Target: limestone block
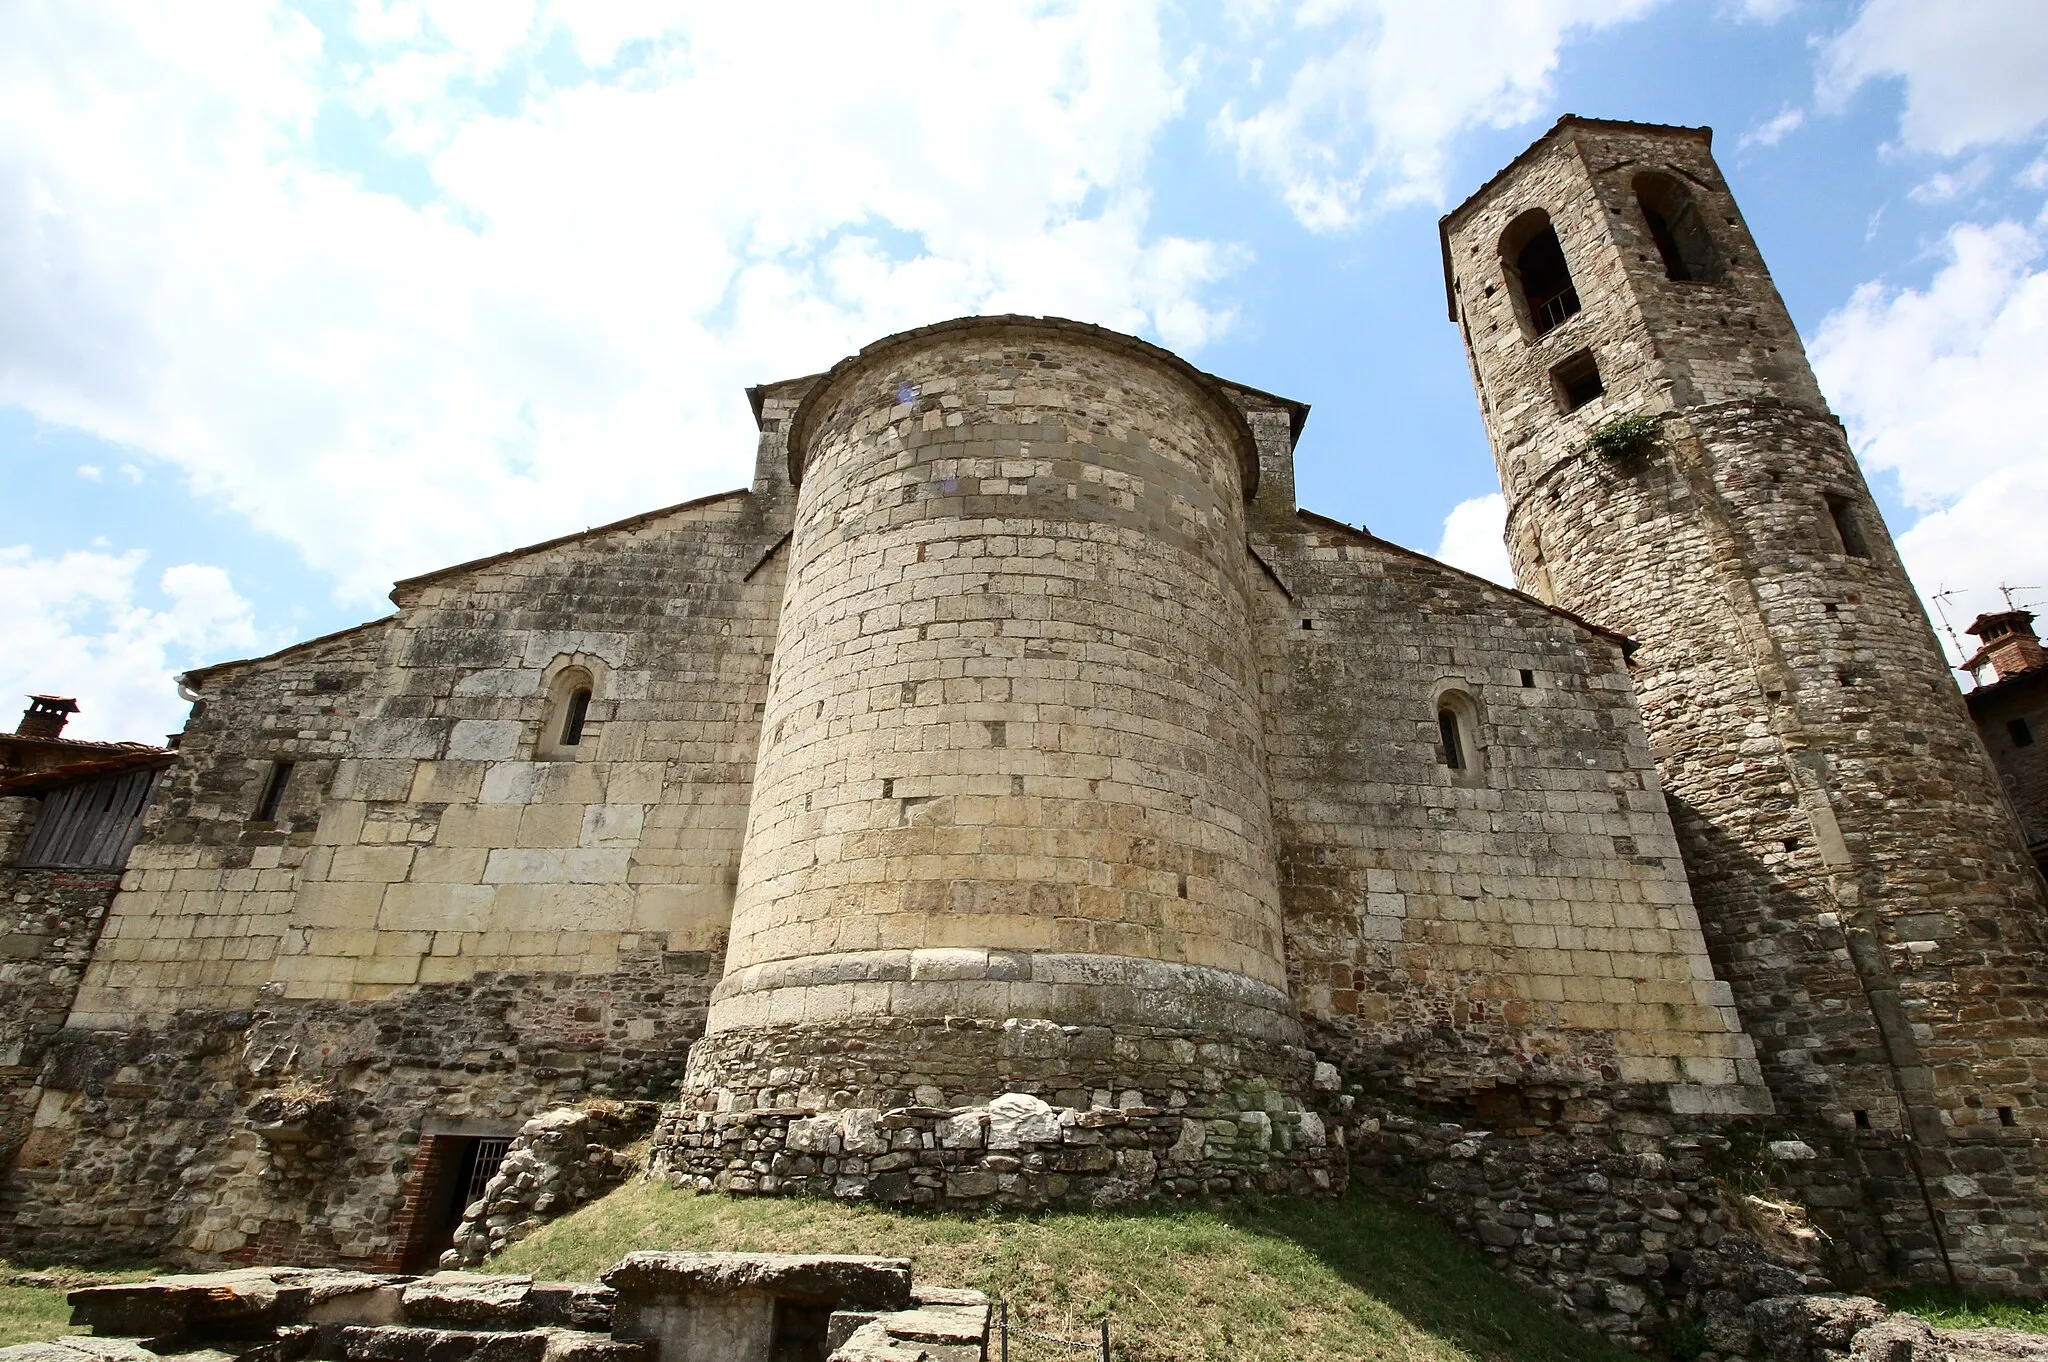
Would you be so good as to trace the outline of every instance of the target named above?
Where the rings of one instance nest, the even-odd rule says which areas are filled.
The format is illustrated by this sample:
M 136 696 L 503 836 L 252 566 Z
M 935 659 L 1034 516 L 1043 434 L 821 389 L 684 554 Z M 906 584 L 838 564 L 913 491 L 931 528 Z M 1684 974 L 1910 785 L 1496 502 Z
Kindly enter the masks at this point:
M 523 884 L 558 883 L 592 884 L 617 883 L 624 881 L 630 852 L 622 849 L 556 848 L 512 848 L 492 850 L 488 855 L 484 877 L 486 883 Z
M 361 719 L 355 725 L 351 743 L 353 754 L 361 758 L 406 758 L 426 761 L 441 756 L 449 725 L 445 720 L 429 718 L 378 718 Z
M 988 1105 L 987 1147 L 991 1149 L 1015 1149 L 1027 1144 L 1058 1143 L 1061 1137 L 1058 1114 L 1044 1101 L 1028 1094 L 1011 1092 L 996 1097 Z
M 363 846 L 337 847 L 328 872 L 328 879 L 337 882 L 397 883 L 405 880 L 411 868 L 413 849 L 405 846 Z
M 470 884 L 434 884 L 408 883 L 386 887 L 376 919 L 377 927 L 387 932 L 477 932 L 483 929 L 497 892 L 493 887 Z
M 480 802 L 484 804 L 525 804 L 533 802 L 537 797 L 541 774 L 547 764 L 531 762 L 505 760 L 488 766 L 480 791 Z
M 900 1310 L 911 1306 L 909 1260 L 874 1257 L 764 1253 L 698 1253 L 635 1251 L 599 1276 L 601 1282 L 616 1292 L 615 1330 L 621 1337 L 636 1337 L 632 1321 L 654 1301 L 679 1301 L 758 1292 L 772 1298 L 834 1308 Z
M 646 810 L 644 805 L 636 803 L 610 803 L 587 806 L 583 811 L 577 844 L 584 847 L 635 847 L 641 838 Z
M 870 1108 L 849 1108 L 840 1112 L 838 1120 L 839 1139 L 843 1150 L 850 1154 L 878 1154 L 888 1150 L 888 1136 L 880 1127 L 881 1111 Z
M 535 803 L 525 806 L 515 846 L 545 848 L 552 847 L 568 848 L 589 845 L 582 840 L 585 823 L 585 810 L 582 806 L 546 803 Z

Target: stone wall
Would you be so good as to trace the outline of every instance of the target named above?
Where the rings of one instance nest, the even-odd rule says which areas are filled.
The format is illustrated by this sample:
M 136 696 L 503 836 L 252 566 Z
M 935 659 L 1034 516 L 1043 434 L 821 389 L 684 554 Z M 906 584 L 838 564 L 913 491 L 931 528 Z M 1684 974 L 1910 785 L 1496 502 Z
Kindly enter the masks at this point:
M 18 1165 L 0 1225 L 0 1240 L 16 1253 L 71 1254 L 146 1249 L 178 1262 L 236 1260 L 398 1266 L 410 1249 L 430 1263 L 445 1245 L 409 1245 L 400 1209 L 419 1179 L 423 1137 L 451 1127 L 512 1133 L 538 1112 L 592 1098 L 655 1101 L 672 1094 L 681 1079 L 688 1038 L 700 1030 L 715 966 L 700 954 L 664 952 L 654 940 L 602 976 L 487 974 L 455 984 L 424 986 L 366 1003 L 304 1003 L 268 998 L 253 1013 L 188 1013 L 162 1029 L 61 1033 L 43 1081 L 65 1117 L 38 1129 Z
M 178 762 L 160 779 L 143 828 L 68 1024 L 79 1029 L 158 1027 L 192 1009 L 247 1010 L 273 975 L 274 961 L 291 926 L 300 874 L 323 817 L 324 797 L 366 699 L 388 622 L 379 621 L 264 658 L 189 673 L 188 682 L 201 688 L 181 738 Z M 265 786 L 279 760 L 295 764 L 274 819 L 256 820 Z
M 50 1064 L 27 1150 L 0 1203 L 0 1239 L 29 1252 L 144 1250 L 197 1261 L 231 1257 L 388 1263 L 407 1253 L 432 1127 L 453 1121 L 511 1131 L 536 1112 L 595 1094 L 653 1100 L 675 1090 L 722 964 L 725 924 L 780 588 L 781 420 L 795 398 L 762 393 L 764 486 L 400 585 L 398 616 L 269 657 L 191 673 L 201 697 Z M 551 670 L 566 660 L 589 669 L 597 681 L 582 744 L 545 752 Z M 276 761 L 295 763 L 277 818 L 252 818 Z
M 1808 1132 L 1891 1131 L 1920 1162 L 1905 1180 L 1874 1183 L 1892 1250 L 1913 1274 L 2039 1292 L 2048 1255 L 2038 1224 L 2043 1029 L 2048 1029 L 2042 888 L 1841 430 L 1819 396 L 1797 335 L 1700 132 L 1568 120 L 1446 221 L 1447 264 L 1510 509 L 1509 538 L 1519 581 L 1640 643 L 1631 668 L 1716 971 L 1729 982 L 1780 1109 Z M 1540 207 L 1556 227 L 1583 308 L 1540 335 L 1499 252 L 1514 225 Z M 1670 279 L 1632 187 L 1648 171 L 1686 188 L 1716 244 L 1720 269 L 1712 281 Z M 1556 373 L 1582 352 L 1596 359 L 1605 391 L 1573 411 Z M 1985 1188 L 1952 1163 L 1984 1164 L 2014 1196 L 2003 1212 L 1945 1190 Z M 1591 435 L 1628 414 L 1650 419 L 1650 433 L 1631 448 L 1600 453 Z M 1918 1185 L 1924 1180 L 1945 1224 L 1930 1233 Z
M 1967 705 L 1999 777 L 2003 789 L 2020 822 L 2022 834 L 2039 864 L 2048 854 L 2048 703 L 2044 703 L 2044 692 L 2048 692 L 2048 671 L 2033 674 L 2023 673 L 2008 680 L 1980 687 L 1968 695 Z M 2010 726 L 2016 719 L 2025 725 L 2030 741 L 2021 746 Z
M 70 1010 L 121 877 L 113 872 L 19 869 L 0 830 L 0 1168 L 10 1164 L 27 1136 L 41 1092 L 39 1081 L 45 1059 Z M 37 800 L 7 799 L 1 805 L 29 805 L 30 823 Z
M 1587 1122 L 1535 1136 L 1418 1118 L 1392 1109 L 1364 1107 L 1349 1126 L 1356 1175 L 1427 1210 L 1485 1253 L 1491 1265 L 1549 1306 L 1580 1324 L 1642 1350 L 1659 1342 L 1682 1320 L 1737 1317 L 1751 1300 L 1833 1289 L 1824 1273 L 1766 1253 L 1736 1222 L 1710 1160 L 1730 1147 L 1726 1136 L 1645 1109 L 1610 1111 L 1604 1123 Z M 1741 1357 L 1759 1352 L 1753 1340 L 1726 1338 L 1718 1350 Z
M 716 1113 L 678 1109 L 664 1118 L 649 1171 L 698 1190 L 879 1200 L 885 1204 L 969 1210 L 992 1206 L 1033 1209 L 1056 1205 L 1115 1205 L 1160 1197 L 1225 1196 L 1257 1191 L 1314 1195 L 1343 1190 L 1348 1171 L 1340 1138 L 1333 1142 L 1323 1115 L 1268 1090 L 1257 1108 L 1218 1103 L 1160 1108 L 1143 1106 L 1056 1107 L 1026 1093 L 1004 1093 L 983 1106 L 808 1109 L 772 1108 Z
M 671 951 L 722 951 L 781 581 L 781 559 L 763 563 L 776 531 L 754 499 L 738 493 L 558 545 L 403 584 L 369 706 L 337 771 L 274 974 L 286 999 L 373 998 L 401 986 L 458 981 L 484 971 L 610 973 L 639 938 L 660 934 Z M 556 751 L 551 683 L 566 665 L 583 669 L 594 682 L 581 744 Z
M 1614 1085 L 1658 1085 L 1679 1110 L 1768 1111 L 1751 1043 L 1708 959 L 1647 740 L 1633 709 L 1621 641 L 1525 598 L 1335 523 L 1305 516 L 1261 525 L 1255 541 L 1272 577 L 1260 633 L 1291 969 L 1299 1006 L 1321 1053 L 1357 1077 L 1428 1101 L 1478 1105 L 1492 1119 L 1516 1125 L 1562 1120 L 1561 1105 Z M 1469 698 L 1473 720 L 1466 770 L 1451 769 L 1439 739 L 1440 698 L 1452 692 Z

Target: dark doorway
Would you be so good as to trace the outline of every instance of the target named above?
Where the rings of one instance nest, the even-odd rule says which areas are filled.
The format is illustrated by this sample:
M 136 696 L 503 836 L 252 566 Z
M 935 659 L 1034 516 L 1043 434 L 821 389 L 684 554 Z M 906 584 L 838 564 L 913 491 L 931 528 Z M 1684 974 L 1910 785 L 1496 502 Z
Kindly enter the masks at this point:
M 410 1273 L 435 1271 L 441 1254 L 450 1248 L 466 1207 L 480 1197 L 501 1164 L 510 1142 L 509 1137 L 485 1137 L 454 1135 L 431 1135 L 423 1137 L 430 1145 L 421 1178 L 415 1221 L 402 1268 Z
M 778 1300 L 775 1305 L 771 1362 L 823 1362 L 828 1352 L 826 1345 L 832 1306 L 812 1306 L 789 1300 Z

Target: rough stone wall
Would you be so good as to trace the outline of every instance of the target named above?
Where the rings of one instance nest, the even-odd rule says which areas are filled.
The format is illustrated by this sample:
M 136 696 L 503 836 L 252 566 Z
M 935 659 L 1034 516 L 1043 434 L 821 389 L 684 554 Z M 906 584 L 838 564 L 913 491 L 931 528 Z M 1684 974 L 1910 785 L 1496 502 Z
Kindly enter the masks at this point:
M 368 1003 L 286 1003 L 268 995 L 254 1012 L 193 1011 L 154 1028 L 60 1033 L 43 1076 L 67 1119 L 31 1136 L 1 1204 L 0 1237 L 15 1253 L 91 1253 L 143 1249 L 180 1261 L 344 1262 L 393 1268 L 407 1248 L 400 1206 L 411 1188 L 422 1135 L 451 1123 L 511 1132 L 538 1111 L 595 1097 L 652 1101 L 671 1096 L 682 1072 L 684 1041 L 702 1022 L 710 985 L 701 958 L 676 959 L 653 946 L 623 954 L 617 971 L 599 976 L 487 974 L 460 983 L 404 990 Z
M 1396 1109 L 1361 1109 L 1348 1127 L 1356 1174 L 1428 1210 L 1475 1244 L 1495 1268 L 1566 1317 L 1640 1351 L 1656 1351 L 1697 1330 L 1706 1349 L 1726 1358 L 1787 1355 L 1749 1330 L 1744 1309 L 1753 1302 L 1833 1289 L 1812 1263 L 1766 1252 L 1731 1210 L 1721 1177 L 1730 1145 L 1726 1136 L 1647 1111 L 1628 1112 L 1605 1124 L 1538 1136 L 1415 1118 Z
M 1068 1082 L 1084 1090 L 1135 1088 L 1164 1105 L 1165 1073 L 1147 1078 L 1143 1059 L 1175 1042 L 1292 1044 L 1298 1035 L 1285 994 L 1272 840 L 1247 613 L 1242 504 L 1256 456 L 1242 420 L 1214 384 L 1163 352 L 1087 326 L 998 318 L 946 324 L 882 342 L 819 381 L 797 438 L 804 466 L 777 660 L 735 914 L 732 955 L 690 1083 L 717 1110 L 753 1100 L 764 1085 L 757 1049 L 794 1025 L 820 1038 L 776 1085 L 807 1107 L 835 1104 L 839 1045 L 856 1034 L 867 1052 L 955 1020 L 1039 1019 L 1115 1031 L 1114 1043 L 1072 1051 Z M 910 1072 L 952 1104 L 985 1100 L 1000 1088 L 1000 1054 L 942 1046 L 953 1065 L 930 1064 L 922 1050 L 870 1056 L 871 1067 Z
M 2048 853 L 2048 702 L 2048 671 L 2038 675 L 2022 675 L 2007 682 L 1980 688 L 1968 696 L 1968 707 L 2022 829 L 2022 834 L 2038 861 Z M 2017 743 L 2009 725 L 2015 720 L 2024 721 L 2033 740 L 2024 746 Z
M 657 1139 L 650 1171 L 677 1184 L 745 1193 L 872 1199 L 891 1204 L 971 1210 L 997 1206 L 1034 1209 L 1063 1204 L 1114 1205 L 1162 1196 L 1229 1195 L 1258 1191 L 1305 1194 L 1343 1190 L 1347 1172 L 1341 1137 L 1333 1141 L 1323 1114 L 1271 1092 L 1266 1105 L 1159 1108 L 1135 1105 L 1054 1106 L 1030 1094 L 1009 1092 L 976 1106 L 845 1107 L 818 1113 L 781 1108 L 723 1112 L 672 1111 Z
M 1268 728 L 1294 991 L 1317 1046 L 1355 1075 L 1435 1103 L 1472 1104 L 1509 1126 L 1595 1120 L 1608 1089 L 1647 1084 L 1682 1111 L 1733 1113 L 1769 1110 L 1750 1041 L 1740 1028 L 1726 984 L 1714 979 L 1645 734 L 1634 711 L 1620 642 L 1510 592 L 1331 522 L 1305 517 L 1261 526 L 1254 543 L 1274 575 L 1259 641 L 1266 674 Z M 1477 710 L 1466 771 L 1453 771 L 1439 742 L 1439 697 L 1450 690 L 1470 697 Z
M 39 1078 L 50 1047 L 68 1014 L 121 877 L 114 872 L 20 869 L 9 864 L 4 823 L 0 823 L 0 1169 L 10 1164 L 27 1136 L 40 1094 Z M 8 799 L 3 804 L 36 806 L 34 800 Z
M 1871 1182 L 1898 1270 L 1941 1276 L 1947 1255 L 1961 1279 L 2004 1289 L 2039 1290 L 2048 1255 L 2039 1227 L 2045 1008 L 2041 890 L 1945 666 L 1838 426 L 1819 398 L 1797 337 L 1712 159 L 1696 133 L 1567 123 L 1445 222 L 1456 299 L 1510 507 L 1510 546 L 1521 582 L 1642 644 L 1632 667 L 1711 951 L 1754 1037 L 1780 1109 L 1841 1154 L 1868 1127 L 1918 1150 L 1918 1176 Z M 1548 334 L 1536 337 L 1496 248 L 1511 222 L 1531 206 L 1549 210 L 1584 308 Z M 1682 178 L 1715 237 L 1724 272 L 1716 284 L 1668 280 L 1630 187 L 1645 167 Z M 1571 413 L 1551 370 L 1581 349 L 1596 356 L 1606 393 Z M 1647 447 L 1610 458 L 1589 447 L 1591 432 L 1630 412 L 1659 422 Z M 1920 1176 L 1944 1219 L 1937 1239 L 1921 1211 Z
M 367 696 L 387 622 L 380 621 L 262 659 L 193 673 L 204 697 L 193 705 L 179 748 L 180 761 L 162 776 L 81 992 L 69 1025 L 86 1030 L 158 1024 L 190 1008 L 247 1009 L 254 1005 L 289 927 L 300 874 L 322 816 L 324 795 Z M 254 818 L 274 761 L 296 763 L 275 819 L 261 823 Z

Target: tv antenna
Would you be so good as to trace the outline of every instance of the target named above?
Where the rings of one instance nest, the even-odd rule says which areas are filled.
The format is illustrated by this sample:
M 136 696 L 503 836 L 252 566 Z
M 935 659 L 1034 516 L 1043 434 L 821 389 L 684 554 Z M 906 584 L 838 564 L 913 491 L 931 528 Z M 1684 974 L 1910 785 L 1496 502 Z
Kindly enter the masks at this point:
M 1947 608 L 1950 602 L 1961 593 L 1953 589 L 1944 587 L 1930 595 L 1929 599 L 1934 604 L 1941 628 L 1953 647 L 1955 655 L 1959 658 L 1967 657 L 1970 653 L 1962 647 L 1959 636 L 1952 623 Z

